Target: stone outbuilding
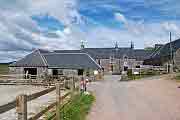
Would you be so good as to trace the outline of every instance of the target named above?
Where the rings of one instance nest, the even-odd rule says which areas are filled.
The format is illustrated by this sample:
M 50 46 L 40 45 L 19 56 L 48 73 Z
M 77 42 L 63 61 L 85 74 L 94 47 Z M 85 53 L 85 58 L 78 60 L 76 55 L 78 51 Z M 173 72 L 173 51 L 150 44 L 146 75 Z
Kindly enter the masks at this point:
M 95 70 L 97 71 L 101 71 L 101 67 L 92 57 L 85 53 L 58 53 L 42 50 L 38 49 L 29 54 L 23 58 L 14 63 L 13 63 L 9 66 L 11 75 L 12 74 L 16 74 L 20 76 L 27 74 L 34 75 L 40 78 L 48 74 L 49 75 L 83 75 L 87 74 L 92 75 Z
M 153 52 L 149 58 L 145 59 L 144 64 L 149 65 L 159 66 L 163 66 L 168 67 L 168 65 L 172 64 L 173 66 L 173 68 L 178 69 L 180 70 L 180 39 L 176 39 L 178 40 L 173 41 L 170 43 L 165 44 L 164 46 L 160 47 Z

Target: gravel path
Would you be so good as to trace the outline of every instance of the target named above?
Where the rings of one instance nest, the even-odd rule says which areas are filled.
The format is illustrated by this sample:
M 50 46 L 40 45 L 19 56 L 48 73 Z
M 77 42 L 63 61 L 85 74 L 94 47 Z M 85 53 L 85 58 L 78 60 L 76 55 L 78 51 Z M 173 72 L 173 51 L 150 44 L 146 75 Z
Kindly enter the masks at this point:
M 180 88 L 176 88 L 180 85 L 174 81 L 170 80 L 166 80 L 165 81 L 163 77 L 157 77 L 147 78 L 143 80 L 126 82 L 120 82 L 117 80 L 121 77 L 117 76 L 106 76 L 104 81 L 92 83 L 88 86 L 88 89 L 93 92 L 96 96 L 96 101 L 93 106 L 91 111 L 87 118 L 89 120 L 180 120 Z

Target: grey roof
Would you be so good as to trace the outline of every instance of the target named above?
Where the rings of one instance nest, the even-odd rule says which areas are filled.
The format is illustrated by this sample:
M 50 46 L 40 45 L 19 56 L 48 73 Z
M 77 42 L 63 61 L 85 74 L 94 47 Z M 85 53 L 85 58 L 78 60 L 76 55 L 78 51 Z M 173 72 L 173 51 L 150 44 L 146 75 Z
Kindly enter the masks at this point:
M 51 52 L 44 50 L 39 50 L 41 49 L 33 51 L 31 54 L 28 55 L 16 62 L 11 64 L 10 66 L 13 67 L 43 67 L 56 68 L 73 69 L 101 69 L 101 66 L 96 63 L 96 61 L 87 54 L 85 53 L 59 53 Z
M 152 52 L 147 50 L 141 49 L 135 49 L 134 51 L 133 49 L 132 58 L 133 58 L 137 60 L 143 61 L 144 60 L 148 58 L 152 53 Z
M 81 50 L 57 50 L 53 52 L 58 53 L 85 53 L 89 54 L 92 58 L 97 59 L 109 59 L 110 57 L 111 56 L 115 56 L 113 57 L 121 59 L 125 56 L 129 57 L 127 58 L 132 58 L 138 60 L 142 60 L 142 61 L 151 55 L 152 53 L 153 52 L 142 49 L 138 49 L 124 48 L 123 48 L 85 48 Z
M 109 59 L 111 55 L 112 56 L 113 56 L 120 59 L 126 56 L 129 58 L 131 58 L 142 61 L 148 57 L 151 53 L 151 52 L 141 49 L 121 48 L 84 48 L 86 49 L 78 50 L 62 50 L 50 51 L 39 49 L 28 55 L 24 58 L 14 63 L 9 66 L 45 66 L 51 67 L 66 68 L 72 68 L 76 69 L 87 68 L 98 69 L 102 68 L 93 60 L 96 59 Z
M 87 48 L 83 49 L 83 52 L 85 52 L 92 56 L 93 58 L 98 59 L 98 58 L 103 59 L 109 59 L 110 57 L 111 56 L 115 56 L 113 57 L 121 59 L 125 56 L 129 57 L 127 58 L 132 58 L 138 60 L 143 60 L 148 57 L 151 53 L 150 51 L 147 51 L 143 49 L 139 49 L 125 48 Z
M 45 61 L 44 60 L 43 56 L 41 55 L 39 50 L 36 50 L 34 51 L 28 55 L 18 61 L 9 65 L 12 67 L 30 67 L 43 66 L 47 66 Z
M 115 56 L 113 57 L 119 58 L 123 56 L 124 54 L 128 54 L 130 50 L 129 48 L 116 48 L 118 49 L 112 48 L 86 48 L 82 50 L 87 53 L 93 57 L 93 58 L 98 59 L 109 59 L 110 57 L 111 56 Z
M 86 53 L 81 50 L 54 50 L 55 53 Z
M 85 69 L 83 68 L 88 69 L 101 69 L 101 66 L 96 63 L 88 54 L 82 53 L 53 53 L 49 54 L 45 54 L 43 55 L 45 58 L 47 62 L 49 68 L 54 68 L 71 69 Z
M 50 51 L 42 49 L 38 49 L 41 54 L 50 53 L 52 53 Z

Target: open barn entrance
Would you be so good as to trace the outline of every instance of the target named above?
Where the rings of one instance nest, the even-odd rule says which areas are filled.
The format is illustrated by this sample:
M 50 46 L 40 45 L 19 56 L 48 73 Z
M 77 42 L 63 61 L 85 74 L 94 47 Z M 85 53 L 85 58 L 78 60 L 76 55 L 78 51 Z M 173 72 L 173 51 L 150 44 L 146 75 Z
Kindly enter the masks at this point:
M 58 70 L 57 69 L 53 69 L 52 72 L 53 78 L 57 79 L 58 77 Z
M 25 77 L 23 78 L 28 79 L 31 77 L 32 79 L 36 79 L 37 72 L 37 68 L 24 68 L 24 71 Z
M 78 76 L 82 76 L 84 72 L 84 70 L 82 69 L 78 69 Z

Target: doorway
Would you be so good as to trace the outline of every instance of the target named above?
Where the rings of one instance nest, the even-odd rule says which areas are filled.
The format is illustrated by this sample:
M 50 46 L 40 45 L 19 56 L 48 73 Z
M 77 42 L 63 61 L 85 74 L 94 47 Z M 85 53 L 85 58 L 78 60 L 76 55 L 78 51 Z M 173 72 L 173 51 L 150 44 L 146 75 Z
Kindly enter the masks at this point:
M 79 76 L 83 75 L 84 71 L 83 69 L 78 69 L 78 76 Z
M 53 78 L 57 79 L 58 77 L 58 70 L 57 69 L 53 69 L 52 72 Z
M 28 79 L 31 77 L 32 79 L 36 79 L 37 72 L 37 68 L 24 68 L 24 71 L 25 77 L 23 78 Z M 29 75 L 30 75 L 30 76 L 29 77 Z

